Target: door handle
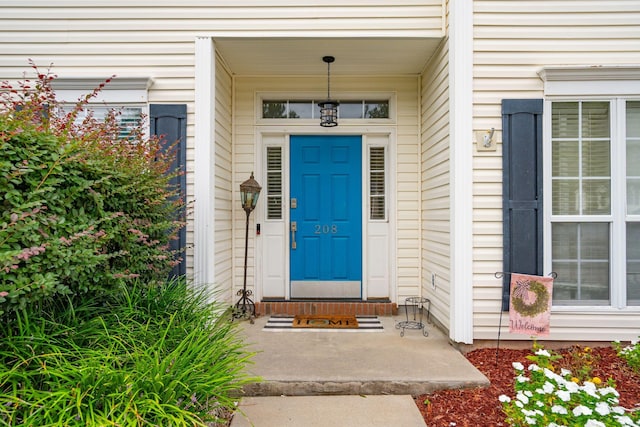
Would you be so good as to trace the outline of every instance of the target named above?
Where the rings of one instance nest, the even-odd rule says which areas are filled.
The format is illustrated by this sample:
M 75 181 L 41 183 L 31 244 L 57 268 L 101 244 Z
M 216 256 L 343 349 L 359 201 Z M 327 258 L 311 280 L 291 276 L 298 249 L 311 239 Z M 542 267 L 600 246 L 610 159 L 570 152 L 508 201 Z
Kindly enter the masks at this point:
M 297 223 L 296 221 L 292 221 L 291 224 L 290 229 L 291 227 L 291 249 L 295 250 L 297 246 L 295 237 L 296 235 L 297 227 Z

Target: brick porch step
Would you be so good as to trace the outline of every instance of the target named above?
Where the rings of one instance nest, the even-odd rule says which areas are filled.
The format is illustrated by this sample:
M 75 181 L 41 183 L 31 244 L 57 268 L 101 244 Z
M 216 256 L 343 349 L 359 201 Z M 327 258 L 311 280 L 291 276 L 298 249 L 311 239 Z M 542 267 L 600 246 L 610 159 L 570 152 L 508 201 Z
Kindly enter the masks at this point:
M 389 316 L 397 314 L 397 303 L 385 302 L 357 301 L 264 301 L 255 303 L 257 315 L 285 315 L 308 314 L 320 314 L 327 315 L 331 314 L 350 315 L 372 315 Z

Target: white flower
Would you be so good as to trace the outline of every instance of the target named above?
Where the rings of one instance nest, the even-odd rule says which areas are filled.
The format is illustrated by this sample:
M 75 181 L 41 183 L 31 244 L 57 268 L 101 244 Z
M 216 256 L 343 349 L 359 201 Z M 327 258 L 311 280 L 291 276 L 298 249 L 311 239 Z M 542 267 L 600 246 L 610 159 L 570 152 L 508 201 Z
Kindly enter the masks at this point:
M 579 405 L 574 408 L 572 412 L 573 412 L 574 416 L 587 415 L 592 415 L 592 410 L 587 407 L 583 405 Z
M 553 380 L 557 382 L 562 382 L 564 379 L 559 375 L 546 368 L 544 368 L 544 373 L 546 377 Z
M 606 427 L 606 425 L 599 421 L 590 419 L 585 423 L 585 427 Z
M 535 418 L 525 417 L 525 421 L 530 425 L 536 425 L 538 424 L 536 419 Z
M 551 355 L 547 350 L 543 349 L 540 349 L 535 352 L 536 355 L 541 356 L 551 357 Z
M 562 377 L 569 376 L 573 373 L 569 370 L 564 368 L 561 368 L 561 374 L 560 374 Z
M 516 378 L 517 382 L 521 383 L 526 382 L 530 380 L 529 378 L 523 375 L 518 375 Z
M 538 407 L 542 407 L 541 408 L 545 406 L 545 404 L 539 400 L 536 400 L 535 403 Z
M 529 402 L 529 398 L 523 393 L 520 391 L 519 391 L 516 396 L 516 399 L 520 401 L 525 404 L 526 404 Z
M 584 389 L 591 389 L 595 390 L 596 388 L 595 383 L 594 383 L 590 381 L 584 381 L 583 386 Z
M 611 410 L 614 413 L 621 415 L 625 414 L 625 409 L 619 406 L 618 406 L 611 408 Z
M 579 391 L 579 385 L 571 381 L 569 381 L 564 384 L 567 390 L 571 393 L 573 393 Z
M 583 390 L 588 394 L 593 397 L 598 397 L 597 390 L 597 389 L 594 383 L 589 381 L 585 381 L 583 386 Z
M 549 394 L 553 392 L 555 388 L 553 384 L 547 381 L 543 386 L 543 389 L 545 393 Z
M 524 409 L 524 405 L 521 401 L 517 400 L 515 401 L 515 405 L 522 409 L 523 407 Z
M 528 369 L 531 371 L 540 371 L 541 369 L 538 365 L 534 364 L 530 364 L 532 365 L 529 365 Z
M 566 402 L 570 401 L 571 397 L 571 393 L 567 391 L 563 390 L 558 390 L 556 393 L 556 394 L 562 401 Z
M 567 415 L 568 413 L 567 409 L 565 407 L 558 405 L 554 405 L 551 409 L 552 413 L 564 415 Z
M 599 402 L 597 403 L 596 404 L 595 411 L 599 414 L 603 416 L 610 414 L 610 408 L 608 404 L 604 402 Z
M 615 418 L 621 425 L 626 426 L 637 426 L 637 424 L 635 424 L 631 418 L 625 415 L 626 416 L 616 416 Z
M 533 397 L 533 393 L 529 390 L 525 390 L 524 393 L 524 394 L 529 397 Z
M 499 396 L 499 401 L 503 403 L 507 403 L 511 401 L 511 398 L 508 396 L 503 394 Z
M 609 394 L 613 394 L 614 396 L 619 397 L 619 394 L 615 388 L 611 387 L 604 387 L 600 389 L 599 388 L 599 393 L 603 396 L 605 396 Z
M 519 362 L 513 362 L 512 365 L 515 370 L 522 371 L 524 370 L 524 366 Z

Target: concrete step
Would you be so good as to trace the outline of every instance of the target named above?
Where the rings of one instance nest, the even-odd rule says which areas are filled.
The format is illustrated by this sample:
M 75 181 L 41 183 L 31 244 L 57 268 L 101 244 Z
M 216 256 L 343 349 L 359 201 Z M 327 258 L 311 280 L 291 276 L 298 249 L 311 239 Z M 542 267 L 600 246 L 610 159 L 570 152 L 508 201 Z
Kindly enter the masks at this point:
M 244 391 L 247 396 L 282 396 L 373 395 L 415 395 L 431 393 L 437 390 L 446 389 L 488 386 L 489 382 L 460 352 L 450 345 L 448 338 L 432 325 L 426 323 L 428 337 L 423 336 L 422 330 L 406 330 L 404 336 L 400 336 L 399 321 L 405 320 L 403 316 L 379 316 L 384 328 L 382 332 L 329 331 L 299 331 L 274 332 L 262 330 L 269 316 L 258 317 L 253 325 L 248 322 L 241 323 L 250 349 L 256 351 L 249 373 L 262 378 L 262 382 L 246 386 Z
M 235 414 L 230 427 L 324 427 L 328 426 L 337 427 L 427 427 L 411 396 L 362 396 L 301 396 L 253 397 L 241 399 L 240 410 Z

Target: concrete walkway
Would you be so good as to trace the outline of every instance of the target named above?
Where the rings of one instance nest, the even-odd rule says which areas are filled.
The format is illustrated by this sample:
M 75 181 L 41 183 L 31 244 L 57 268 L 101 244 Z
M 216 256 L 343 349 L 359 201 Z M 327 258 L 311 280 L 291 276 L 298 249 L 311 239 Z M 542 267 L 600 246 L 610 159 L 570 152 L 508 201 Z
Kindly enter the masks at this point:
M 410 395 L 426 394 L 441 389 L 487 386 L 489 381 L 449 344 L 447 337 L 427 323 L 428 337 L 424 337 L 420 331 L 407 329 L 403 338 L 395 324 L 404 318 L 400 317 L 381 317 L 384 332 L 305 331 L 277 332 L 262 330 L 268 317 L 257 318 L 255 324 L 244 321 L 242 327 L 250 350 L 258 352 L 248 370 L 250 374 L 261 377 L 263 382 L 245 387 L 246 397 L 241 400 L 239 413 L 233 419 L 231 427 L 255 426 L 260 427 L 311 426 L 425 426 L 421 416 Z
M 396 427 L 425 427 L 424 420 L 411 396 L 405 395 L 367 396 L 351 396 L 309 396 L 277 397 L 249 397 L 243 399 L 239 409 L 245 414 L 236 413 L 230 427 Z

